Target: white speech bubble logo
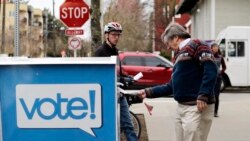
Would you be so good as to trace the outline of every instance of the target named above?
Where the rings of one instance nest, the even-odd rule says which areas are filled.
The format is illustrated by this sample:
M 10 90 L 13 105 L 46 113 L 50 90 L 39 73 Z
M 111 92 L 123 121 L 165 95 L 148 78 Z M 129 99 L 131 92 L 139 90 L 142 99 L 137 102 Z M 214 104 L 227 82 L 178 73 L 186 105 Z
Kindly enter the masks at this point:
M 91 128 L 97 128 L 101 127 L 102 123 L 101 114 L 101 86 L 98 84 L 21 84 L 16 86 L 16 98 L 17 120 L 17 126 L 20 128 L 79 128 L 83 130 L 93 136 L 95 136 Z

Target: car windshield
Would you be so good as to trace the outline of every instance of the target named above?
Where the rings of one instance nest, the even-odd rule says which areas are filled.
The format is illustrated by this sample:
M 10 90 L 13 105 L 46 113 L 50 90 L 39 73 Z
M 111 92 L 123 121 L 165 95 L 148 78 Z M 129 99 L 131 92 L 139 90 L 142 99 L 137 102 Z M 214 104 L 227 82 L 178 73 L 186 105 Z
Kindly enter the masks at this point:
M 167 59 L 159 55 L 158 57 L 165 62 L 166 62 L 170 65 L 172 66 L 170 67 L 173 67 L 173 63 Z

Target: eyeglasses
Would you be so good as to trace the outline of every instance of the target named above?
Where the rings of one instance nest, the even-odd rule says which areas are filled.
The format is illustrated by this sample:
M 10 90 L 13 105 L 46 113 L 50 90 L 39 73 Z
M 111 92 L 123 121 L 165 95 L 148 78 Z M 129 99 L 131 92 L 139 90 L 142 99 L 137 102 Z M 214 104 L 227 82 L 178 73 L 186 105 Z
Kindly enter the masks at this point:
M 119 37 L 123 34 L 117 33 L 110 33 L 111 36 L 115 37 Z

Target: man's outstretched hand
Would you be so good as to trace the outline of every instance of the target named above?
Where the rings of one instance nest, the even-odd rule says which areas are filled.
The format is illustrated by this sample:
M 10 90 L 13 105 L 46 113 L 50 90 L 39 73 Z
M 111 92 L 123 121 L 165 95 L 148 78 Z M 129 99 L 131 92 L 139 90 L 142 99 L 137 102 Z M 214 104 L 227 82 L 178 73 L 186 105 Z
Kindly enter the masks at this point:
M 142 99 L 146 98 L 146 94 L 145 90 L 140 90 L 137 95 L 138 97 Z

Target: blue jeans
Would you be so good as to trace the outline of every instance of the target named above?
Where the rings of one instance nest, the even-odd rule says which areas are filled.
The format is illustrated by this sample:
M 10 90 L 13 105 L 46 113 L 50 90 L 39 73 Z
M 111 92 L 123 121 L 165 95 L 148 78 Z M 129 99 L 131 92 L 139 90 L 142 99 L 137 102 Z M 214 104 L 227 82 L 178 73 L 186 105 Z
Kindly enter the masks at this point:
M 138 141 L 138 139 L 135 133 L 132 121 L 131 120 L 129 112 L 129 107 L 127 101 L 127 100 L 124 96 L 120 98 L 120 122 L 121 132 L 125 132 L 124 133 L 126 137 L 127 141 Z

